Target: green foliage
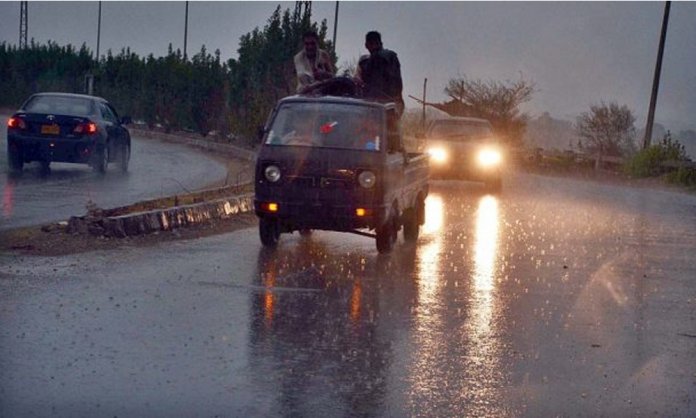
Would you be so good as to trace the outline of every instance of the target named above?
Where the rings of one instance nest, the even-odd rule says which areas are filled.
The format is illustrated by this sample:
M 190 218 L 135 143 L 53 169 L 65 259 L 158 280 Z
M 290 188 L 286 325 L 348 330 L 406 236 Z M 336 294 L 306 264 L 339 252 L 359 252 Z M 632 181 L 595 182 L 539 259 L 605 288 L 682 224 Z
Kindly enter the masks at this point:
M 634 177 L 653 177 L 661 175 L 671 170 L 665 163 L 675 163 L 688 161 L 684 147 L 677 141 L 672 139 L 669 130 L 662 141 L 638 152 L 628 161 L 624 167 L 624 171 L 628 174 Z M 669 174 L 676 179 L 681 178 L 687 178 L 691 174 L 685 173 L 681 168 Z M 677 172 L 681 172 L 678 174 L 672 174 Z
M 691 188 L 696 187 L 696 169 L 683 167 L 681 167 L 676 170 L 668 173 L 666 177 L 667 182 L 672 184 L 686 186 Z
M 241 37 L 238 50 L 238 58 L 229 60 L 228 64 L 230 71 L 230 101 L 232 109 L 232 125 L 234 130 L 252 138 L 258 126 L 263 125 L 276 100 L 295 93 L 296 81 L 293 60 L 294 55 L 302 48 L 302 34 L 311 29 L 318 32 L 320 47 L 333 54 L 333 48 L 330 42 L 326 40 L 327 30 L 326 21 L 322 21 L 321 26 L 311 22 L 311 8 L 296 8 L 293 14 L 287 9 L 282 13 L 279 5 L 262 30 L 257 28 Z M 335 64 L 336 56 L 332 55 Z

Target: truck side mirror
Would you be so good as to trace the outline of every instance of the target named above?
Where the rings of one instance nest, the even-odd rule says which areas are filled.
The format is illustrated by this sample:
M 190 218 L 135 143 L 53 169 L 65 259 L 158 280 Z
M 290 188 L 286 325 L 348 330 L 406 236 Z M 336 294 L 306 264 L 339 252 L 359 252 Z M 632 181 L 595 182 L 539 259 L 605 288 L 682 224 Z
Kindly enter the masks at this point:
M 266 132 L 265 128 L 263 125 L 259 125 L 257 128 L 257 138 L 259 142 L 261 142 Z
M 403 150 L 400 134 L 396 133 L 390 133 L 387 138 L 388 142 L 387 147 L 387 152 L 390 153 L 399 152 Z

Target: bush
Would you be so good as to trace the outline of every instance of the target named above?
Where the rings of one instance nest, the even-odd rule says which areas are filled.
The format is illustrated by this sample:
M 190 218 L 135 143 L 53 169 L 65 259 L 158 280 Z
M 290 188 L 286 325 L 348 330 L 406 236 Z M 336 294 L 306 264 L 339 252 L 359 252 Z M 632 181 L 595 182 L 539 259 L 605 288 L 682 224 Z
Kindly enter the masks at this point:
M 692 187 L 696 186 L 696 169 L 690 168 L 680 167 L 680 168 L 667 174 L 666 179 L 670 184 L 682 185 L 685 186 Z
M 640 178 L 645 177 L 656 177 L 671 170 L 665 166 L 665 162 L 673 162 L 688 161 L 684 146 L 675 140 L 672 140 L 669 130 L 660 143 L 651 146 L 638 152 L 628 161 L 624 167 L 624 171 L 631 176 Z

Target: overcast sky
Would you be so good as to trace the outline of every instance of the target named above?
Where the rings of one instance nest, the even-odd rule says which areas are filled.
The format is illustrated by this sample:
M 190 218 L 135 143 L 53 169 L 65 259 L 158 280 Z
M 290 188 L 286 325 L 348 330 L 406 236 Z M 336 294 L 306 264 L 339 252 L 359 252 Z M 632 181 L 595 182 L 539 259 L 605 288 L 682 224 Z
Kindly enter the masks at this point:
M 483 80 L 515 80 L 521 76 L 536 83 L 538 91 L 523 109 L 534 117 L 548 110 L 552 116 L 572 120 L 592 104 L 602 101 L 628 105 L 638 117 L 638 128 L 643 127 L 649 101 L 664 6 L 662 2 L 343 2 L 339 6 L 337 50 L 340 65 L 355 60 L 364 52 L 364 34 L 371 29 L 381 31 L 385 47 L 399 53 L 404 81 L 404 95 L 422 95 L 423 79 L 428 77 L 428 99 L 441 101 L 446 99 L 443 90 L 450 78 L 460 75 Z M 656 119 L 674 131 L 696 126 L 696 2 L 672 2 Z M 101 52 L 111 49 L 116 53 L 126 45 L 140 55 L 165 55 L 169 44 L 183 50 L 185 2 L 102 2 Z M 235 57 L 240 36 L 265 24 L 275 7 L 293 8 L 294 2 L 196 2 L 189 4 L 188 52 L 193 55 L 204 43 L 210 52 L 220 48 L 223 58 Z M 35 2 L 29 3 L 29 37 L 43 43 L 49 40 L 96 48 L 98 2 Z M 20 2 L 2 2 L 0 6 L 0 42 L 18 43 Z M 326 19 L 332 37 L 336 2 L 313 2 L 313 15 L 316 20 Z M 406 98 L 407 106 L 417 106 L 414 101 Z

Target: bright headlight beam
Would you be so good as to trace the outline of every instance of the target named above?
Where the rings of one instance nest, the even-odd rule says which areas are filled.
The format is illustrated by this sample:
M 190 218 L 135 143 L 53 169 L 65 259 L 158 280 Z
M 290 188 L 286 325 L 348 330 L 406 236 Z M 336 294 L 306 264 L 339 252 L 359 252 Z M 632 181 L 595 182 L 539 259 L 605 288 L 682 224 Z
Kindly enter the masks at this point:
M 428 148 L 428 153 L 431 157 L 431 158 L 434 162 L 441 163 L 445 162 L 447 159 L 447 153 L 444 149 L 440 148 L 430 148 L 429 150 Z
M 478 161 L 480 165 L 487 167 L 497 165 L 501 163 L 502 157 L 500 152 L 496 150 L 490 149 L 485 149 L 480 151 L 478 155 Z

